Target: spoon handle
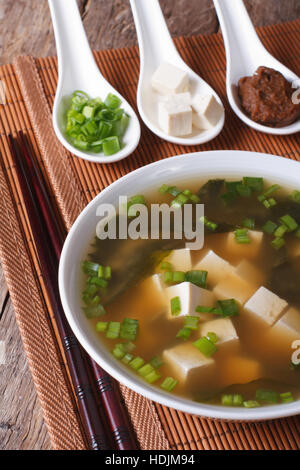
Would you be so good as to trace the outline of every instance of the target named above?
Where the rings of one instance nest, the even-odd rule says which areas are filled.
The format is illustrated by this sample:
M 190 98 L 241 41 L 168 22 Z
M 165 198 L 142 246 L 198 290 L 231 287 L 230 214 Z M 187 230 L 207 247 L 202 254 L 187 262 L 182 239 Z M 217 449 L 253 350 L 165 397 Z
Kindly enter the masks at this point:
M 259 62 L 259 57 L 267 53 L 259 38 L 258 37 L 243 1 L 244 0 L 213 0 L 220 24 L 224 41 L 227 63 L 227 69 L 230 69 L 234 76 L 236 69 L 240 70 L 240 61 L 248 61 L 255 64 Z
M 148 63 L 156 63 L 158 66 L 162 61 L 177 63 L 181 59 L 173 42 L 166 23 L 158 0 L 130 0 L 130 2 L 136 29 L 139 46 L 140 55 L 141 69 L 147 66 Z
M 85 32 L 76 0 L 48 0 L 50 10 L 52 19 L 56 44 L 58 59 L 58 66 L 60 78 L 64 72 L 71 74 L 75 69 L 77 74 L 79 69 L 83 72 L 89 70 L 94 66 L 98 70 Z

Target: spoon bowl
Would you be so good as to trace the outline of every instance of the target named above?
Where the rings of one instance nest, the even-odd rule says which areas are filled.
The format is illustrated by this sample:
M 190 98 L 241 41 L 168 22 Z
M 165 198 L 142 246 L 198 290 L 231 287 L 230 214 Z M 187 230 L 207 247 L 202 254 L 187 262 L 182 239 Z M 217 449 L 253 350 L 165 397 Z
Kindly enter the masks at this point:
M 53 24 L 57 50 L 59 76 L 53 111 L 53 124 L 55 132 L 62 145 L 76 156 L 89 161 L 101 163 L 109 163 L 121 160 L 131 154 L 139 143 L 141 131 L 139 121 L 134 111 L 127 101 L 108 83 L 101 73 L 96 63 L 88 42 L 81 19 L 76 0 L 63 1 L 59 0 L 48 0 Z M 112 93 L 120 98 L 122 102 L 121 106 L 130 117 L 129 125 L 123 139 L 123 146 L 120 151 L 113 155 L 107 156 L 97 153 L 82 151 L 74 147 L 67 139 L 65 130 L 66 126 L 65 114 L 70 105 L 72 95 L 75 90 L 82 90 L 93 98 L 99 97 L 104 99 L 108 93 Z
M 227 62 L 226 81 L 227 94 L 230 105 L 237 116 L 247 125 L 261 132 L 278 135 L 283 135 L 292 134 L 300 131 L 300 120 L 297 121 L 287 126 L 276 128 L 257 123 L 247 116 L 242 108 L 238 94 L 238 83 L 239 79 L 245 76 L 252 76 L 259 66 L 265 66 L 278 71 L 289 81 L 296 84 L 297 81 L 300 84 L 298 76 L 271 55 L 262 44 L 257 34 L 242 0 L 213 0 L 220 24 L 224 41 Z
M 187 73 L 190 84 L 190 91 L 192 95 L 197 94 L 213 94 L 218 103 L 223 104 L 215 91 L 201 78 L 191 69 L 189 68 L 180 56 L 175 47 L 169 32 L 160 7 L 158 0 L 130 0 L 131 7 L 134 19 L 140 51 L 140 73 L 137 94 L 137 104 L 140 115 L 147 127 L 154 133 L 163 139 L 176 144 L 187 145 L 196 145 L 204 143 L 216 137 L 221 131 L 224 125 L 225 117 L 224 112 L 215 126 L 208 130 L 200 130 L 193 127 L 193 133 L 188 135 L 179 137 L 167 134 L 158 126 L 158 109 L 159 95 L 152 89 L 151 80 L 153 74 L 162 62 L 167 62 L 179 68 Z

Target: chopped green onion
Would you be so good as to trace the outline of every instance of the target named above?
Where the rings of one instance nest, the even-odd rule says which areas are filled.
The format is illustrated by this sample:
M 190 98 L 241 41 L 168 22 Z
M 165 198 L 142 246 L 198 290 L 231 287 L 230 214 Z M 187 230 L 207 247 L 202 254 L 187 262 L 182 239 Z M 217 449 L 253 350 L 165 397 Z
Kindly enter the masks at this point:
M 244 407 L 248 408 L 252 408 L 259 407 L 260 405 L 258 401 L 254 400 L 247 400 L 249 401 L 244 401 L 243 403 Z
M 243 181 L 239 180 L 240 181 L 225 181 L 225 185 L 228 192 L 237 193 L 237 187 L 242 184 L 243 184 Z
M 129 203 L 133 205 L 134 204 L 139 204 L 146 205 L 146 200 L 144 196 L 142 195 L 135 195 L 130 198 Z
M 269 207 L 273 207 L 273 206 L 277 205 L 277 203 L 275 199 L 273 198 L 272 198 L 268 199 L 268 201 Z
M 248 229 L 254 229 L 255 227 L 255 220 L 251 218 L 245 218 L 242 222 L 242 226 Z
M 121 359 L 125 356 L 126 352 L 123 344 L 121 343 L 115 346 L 112 352 L 112 353 L 116 359 Z
M 250 187 L 242 184 L 238 184 L 236 187 L 236 190 L 239 195 L 243 197 L 250 197 L 252 193 L 252 191 Z
M 99 332 L 105 332 L 108 326 L 108 322 L 97 322 L 96 326 L 96 330 Z
M 170 271 L 174 268 L 173 267 L 171 263 L 164 261 L 166 262 L 162 262 L 160 266 L 161 271 L 162 270 L 166 270 Z
M 173 272 L 170 272 L 168 271 L 164 273 L 164 282 L 167 283 L 172 283 L 173 281 Z
M 211 342 L 216 343 L 218 341 L 218 337 L 217 337 L 216 333 L 212 332 L 208 332 L 206 335 L 206 336 Z
M 207 220 L 209 219 L 205 216 L 199 218 L 199 221 L 203 223 L 205 227 L 209 229 L 211 231 L 215 231 L 219 225 L 209 220 Z
M 221 397 L 221 402 L 223 406 L 232 406 L 233 404 L 233 395 L 231 394 L 223 394 Z
M 282 403 L 289 403 L 293 401 L 294 401 L 294 399 L 291 393 L 292 392 L 284 392 L 286 393 L 282 393 L 279 395 Z
M 156 369 L 160 367 L 164 364 L 162 360 L 157 356 L 154 356 L 149 362 L 154 368 L 155 369 Z
M 199 317 L 195 316 L 187 315 L 184 319 L 184 325 L 186 328 L 190 328 L 192 330 L 196 330 L 198 327 L 199 321 Z
M 300 203 L 300 191 L 296 190 L 295 190 L 291 193 L 290 197 L 292 200 L 298 203 Z
M 91 277 L 88 282 L 89 284 L 97 286 L 101 288 L 106 288 L 108 284 L 108 281 L 104 279 L 97 277 Z
M 145 361 L 140 357 L 135 357 L 129 364 L 129 366 L 133 369 L 137 371 L 140 368 L 145 364 Z
M 117 107 L 118 109 L 121 104 L 122 100 L 115 95 L 111 93 L 109 93 L 106 98 L 105 101 L 105 105 L 109 108 L 116 109 Z
M 126 353 L 122 359 L 121 359 L 124 364 L 129 364 L 129 363 L 133 358 L 134 356 L 132 354 L 128 353 Z
M 171 304 L 171 314 L 174 316 L 178 316 L 181 312 L 181 305 L 180 298 L 181 297 L 177 296 L 173 298 L 172 298 L 170 302 Z
M 272 234 L 273 234 L 277 227 L 277 224 L 269 220 L 264 224 L 264 226 L 262 228 L 263 231 L 271 235 Z
M 274 192 L 280 189 L 280 186 L 278 184 L 274 184 L 263 193 L 264 197 L 266 197 L 266 198 L 272 194 Z
M 164 184 L 159 188 L 159 192 L 163 194 L 167 193 L 169 190 L 169 186 L 165 184 Z
M 129 342 L 125 343 L 122 343 L 116 344 L 112 352 L 114 356 L 118 359 L 123 359 L 127 353 L 130 353 L 135 347 L 135 345 L 133 343 Z
M 244 177 L 243 180 L 244 184 L 248 187 L 255 192 L 262 192 L 264 188 L 264 179 L 259 177 Z
M 120 329 L 120 338 L 135 341 L 138 333 L 139 324 L 138 320 L 131 319 L 129 318 L 125 318 L 122 322 Z
M 180 193 L 173 201 L 172 199 L 170 206 L 172 207 L 179 208 L 181 207 L 189 201 L 189 200 L 188 196 L 187 196 L 182 193 Z
M 288 231 L 291 232 L 297 229 L 298 228 L 298 224 L 295 220 L 294 218 L 287 214 L 287 215 L 282 216 L 280 219 L 281 222 L 286 226 Z
M 111 155 L 119 151 L 121 147 L 119 139 L 122 138 L 128 126 L 129 116 L 119 107 L 121 103 L 120 99 L 116 96 L 112 94 L 108 95 L 104 104 L 100 98 L 90 99 L 86 93 L 78 91 L 72 94 L 71 105 L 66 114 L 67 123 L 66 124 L 66 133 L 73 145 L 81 150 L 97 153 L 103 151 L 104 155 Z
M 86 305 L 90 308 L 94 308 L 98 306 L 99 303 L 100 305 L 100 299 L 99 295 L 92 296 L 84 292 L 82 298 Z M 92 286 L 95 287 L 97 286 Z M 98 291 L 98 288 L 97 289 Z
M 279 250 L 284 244 L 285 246 L 285 242 L 284 238 L 280 237 L 276 237 L 271 243 L 271 245 L 272 245 L 274 249 Z
M 217 350 L 217 348 L 213 342 L 206 337 L 202 337 L 192 343 L 204 356 L 209 357 L 213 355 Z
M 222 316 L 225 317 L 227 317 L 239 315 L 239 308 L 237 303 L 235 299 L 227 299 L 225 300 L 220 300 L 217 302 L 222 312 Z
M 103 152 L 105 156 L 109 156 L 114 154 L 118 152 L 121 149 L 119 140 L 117 136 L 109 136 L 111 137 L 107 137 L 104 139 L 102 141 Z
M 160 387 L 169 392 L 170 392 L 174 389 L 178 382 L 177 380 L 176 380 L 172 377 L 166 377 L 162 383 L 161 383 Z
M 285 225 L 281 225 L 275 230 L 274 235 L 276 237 L 283 237 L 284 235 L 287 231 L 288 230 L 286 226 Z
M 168 193 L 174 197 L 176 197 L 180 194 L 181 194 L 182 191 L 174 186 L 170 186 L 172 187 L 168 187 Z
M 106 314 L 106 312 L 104 308 L 101 304 L 96 305 L 98 306 L 90 306 L 83 309 L 87 318 L 96 318 L 98 317 Z
M 99 264 L 89 261 L 84 261 L 82 264 L 82 269 L 85 274 L 93 276 L 97 275 L 99 266 Z
M 240 394 L 234 394 L 233 397 L 233 406 L 242 406 L 243 404 L 243 396 Z
M 152 365 L 150 364 L 146 364 L 144 365 L 138 369 L 138 374 L 144 377 L 154 371 L 154 369 Z
M 185 281 L 185 273 L 180 271 L 176 271 L 172 273 L 173 275 L 173 282 L 176 283 L 180 283 Z
M 235 239 L 235 241 L 239 244 L 247 244 L 251 243 L 251 240 L 249 236 L 248 235 L 248 229 L 238 229 L 234 231 Z
M 243 404 L 243 396 L 240 394 L 225 394 L 221 396 L 221 399 L 222 405 L 227 406 L 242 406 Z
M 111 134 L 113 127 L 113 125 L 109 122 L 104 121 L 100 121 L 99 126 L 99 136 L 101 140 L 101 144 L 103 139 L 107 137 Z
M 156 371 L 154 370 L 152 371 L 144 377 L 147 383 L 153 383 L 161 378 L 161 375 Z
M 192 270 L 185 273 L 185 281 L 188 282 L 192 283 L 198 286 L 199 287 L 205 288 L 206 287 L 207 271 L 197 270 Z
M 196 195 L 194 194 L 193 193 L 190 197 L 191 202 L 196 203 L 196 204 L 200 202 L 200 198 Z
M 256 392 L 256 400 L 265 402 L 270 403 L 277 403 L 278 401 L 278 393 L 274 391 L 270 390 L 258 389 Z
M 83 294 L 84 298 L 92 300 L 92 298 L 98 291 L 99 290 L 97 286 L 92 284 L 88 284 L 88 285 L 84 291 L 83 290 Z M 90 303 L 89 301 L 88 303 Z
M 111 279 L 111 268 L 110 266 L 104 267 L 103 266 L 99 266 L 98 271 L 98 277 L 102 279 L 109 280 Z
M 183 327 L 183 328 L 179 330 L 176 336 L 176 338 L 183 338 L 184 340 L 188 340 L 192 332 L 192 329 L 187 327 Z
M 120 333 L 121 323 L 119 322 L 109 322 L 108 327 L 106 333 L 106 337 L 110 339 L 114 339 L 118 338 Z

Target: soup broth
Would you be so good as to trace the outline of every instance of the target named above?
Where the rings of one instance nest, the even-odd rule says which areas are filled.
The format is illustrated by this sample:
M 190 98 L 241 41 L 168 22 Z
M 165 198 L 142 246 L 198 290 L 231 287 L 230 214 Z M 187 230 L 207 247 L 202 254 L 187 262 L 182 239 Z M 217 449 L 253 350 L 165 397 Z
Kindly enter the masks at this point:
M 97 265 L 110 266 L 111 272 L 103 286 L 91 290 L 92 296 L 97 296 L 104 310 L 95 314 L 84 295 L 84 309 L 93 328 L 98 330 L 99 339 L 112 352 L 117 345 L 125 345 L 125 350 L 116 356 L 129 370 L 133 370 L 151 384 L 189 399 L 226 405 L 251 407 L 291 401 L 300 397 L 300 366 L 292 360 L 293 342 L 300 339 L 300 230 L 300 193 L 250 178 L 237 182 L 218 180 L 184 182 L 175 186 L 183 192 L 187 187 L 205 206 L 205 238 L 202 250 L 185 250 L 185 240 L 93 240 L 89 247 L 88 259 Z M 177 198 L 176 191 L 160 193 L 158 189 L 144 195 L 148 207 L 153 203 L 169 203 Z M 130 333 L 134 330 L 132 339 L 125 340 L 118 330 L 126 318 L 138 321 L 138 327 L 129 328 Z M 84 275 L 83 290 L 85 294 L 93 274 Z M 110 322 L 115 322 L 115 329 L 112 336 L 107 334 Z M 181 278 L 166 281 L 174 272 L 181 273 Z M 206 281 L 199 282 L 199 272 L 207 272 Z M 142 360 L 132 363 L 137 358 Z

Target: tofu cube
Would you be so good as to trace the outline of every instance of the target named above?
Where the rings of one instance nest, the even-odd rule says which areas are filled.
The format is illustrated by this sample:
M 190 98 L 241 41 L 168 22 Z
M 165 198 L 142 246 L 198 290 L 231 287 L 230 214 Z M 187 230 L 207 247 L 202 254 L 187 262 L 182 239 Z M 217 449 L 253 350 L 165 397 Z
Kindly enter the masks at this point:
M 275 332 L 277 332 L 283 336 L 287 336 L 291 338 L 291 342 L 296 339 L 300 339 L 300 311 L 292 307 L 290 307 L 286 312 L 275 324 L 272 329 Z
M 260 269 L 257 268 L 254 264 L 249 261 L 245 259 L 244 259 L 237 265 L 235 270 L 235 274 L 241 277 L 241 278 L 255 286 L 259 286 L 263 284 L 265 281 L 265 276 Z
M 184 249 L 180 249 L 174 250 L 163 260 L 172 264 L 174 270 L 177 271 L 184 271 L 184 272 L 192 270 L 192 262 L 191 253 L 190 249 L 182 248 Z
M 152 77 L 151 83 L 154 90 L 161 94 L 170 94 L 181 93 L 189 90 L 189 81 L 187 73 L 179 68 L 171 64 L 165 62 L 160 64 L 160 65 L 154 73 Z
M 218 300 L 230 299 L 232 298 L 236 300 L 242 305 L 247 301 L 256 290 L 256 286 L 250 284 L 235 274 L 234 273 L 226 276 L 214 287 L 213 292 Z
M 181 384 L 189 383 L 189 388 L 197 390 L 204 387 L 208 387 L 210 382 L 213 378 L 215 371 L 215 362 L 213 358 L 207 358 L 195 347 L 190 343 L 181 343 L 179 345 L 164 351 L 162 355 L 162 358 L 165 364 L 169 366 L 175 378 L 178 379 Z
M 206 336 L 210 332 L 214 332 L 217 336 L 218 339 L 216 343 L 218 350 L 226 348 L 227 352 L 230 347 L 234 353 L 239 346 L 239 338 L 233 323 L 230 318 L 222 318 L 208 321 L 200 324 L 199 329 L 200 336 Z
M 266 288 L 264 287 L 260 287 L 247 302 L 244 306 L 247 312 L 258 316 L 262 320 L 268 324 L 272 326 L 282 315 L 286 309 L 288 305 L 288 303 Z
M 220 376 L 220 381 L 224 387 L 235 384 L 245 384 L 259 379 L 263 377 L 263 369 L 261 365 L 257 360 L 246 357 L 236 356 L 230 356 L 225 359 L 220 368 L 219 372 Z
M 215 302 L 215 297 L 213 293 L 205 289 L 199 287 L 191 283 L 187 282 L 184 282 L 179 284 L 169 287 L 165 289 L 167 304 L 167 311 L 168 319 L 174 319 L 188 315 L 192 315 L 207 318 L 207 314 L 200 314 L 195 312 L 195 308 L 199 305 L 213 307 Z M 175 297 L 179 297 L 180 301 L 181 311 L 179 315 L 172 315 L 171 310 L 171 299 Z
M 274 366 L 274 347 L 276 347 L 276 367 L 286 370 L 286 366 L 292 359 L 292 355 L 295 350 L 291 347 L 295 340 L 300 340 L 300 311 L 290 306 L 286 312 L 271 328 L 269 327 L 262 336 L 260 343 L 262 344 L 261 348 L 264 352 L 264 360 L 270 363 L 270 368 Z
M 200 129 L 207 130 L 216 125 L 220 119 L 224 111 L 223 105 L 219 104 L 213 95 L 207 95 L 203 96 L 198 94 L 194 97 L 192 101 L 193 115 L 193 125 Z
M 210 249 L 207 254 L 195 265 L 193 269 L 198 270 L 204 270 L 209 272 L 207 278 L 209 286 L 215 286 L 219 282 L 225 277 L 230 274 L 234 273 L 234 267 L 228 262 L 219 256 Z
M 263 236 L 264 236 L 263 232 L 249 230 L 248 235 L 251 241 L 249 244 L 239 244 L 236 240 L 234 232 L 228 233 L 227 238 L 226 249 L 231 255 L 240 259 L 241 258 L 251 259 L 255 258 L 258 254 L 262 246 Z
M 180 95 L 173 95 L 172 99 L 166 100 L 158 103 L 158 119 L 159 125 L 163 131 L 170 135 L 177 136 L 182 136 L 190 134 L 192 131 L 192 110 L 190 106 L 187 102 L 185 98 L 179 99 Z

